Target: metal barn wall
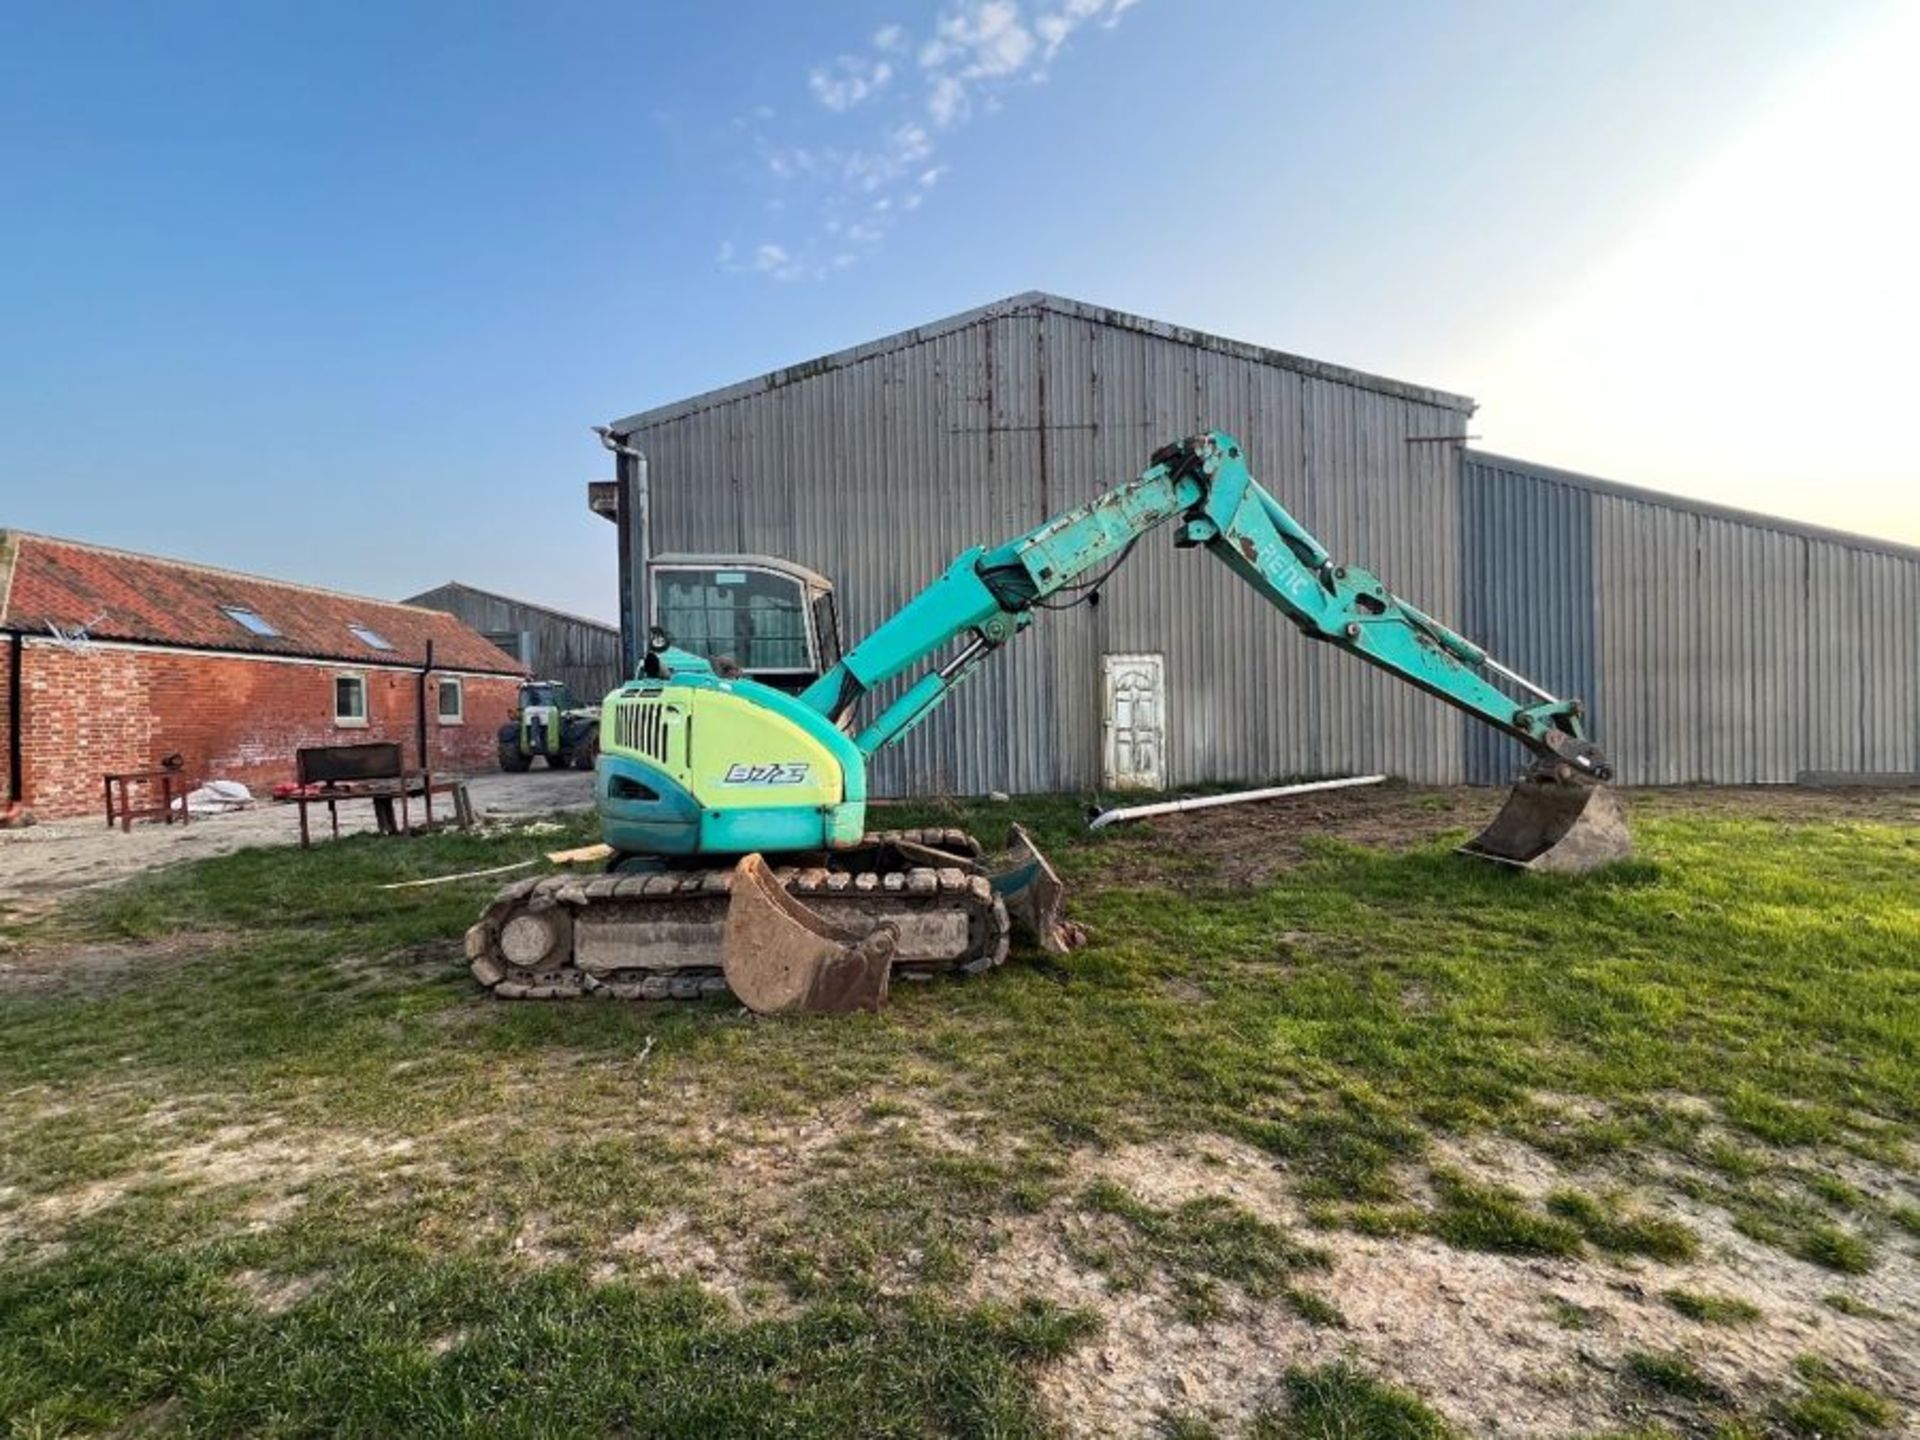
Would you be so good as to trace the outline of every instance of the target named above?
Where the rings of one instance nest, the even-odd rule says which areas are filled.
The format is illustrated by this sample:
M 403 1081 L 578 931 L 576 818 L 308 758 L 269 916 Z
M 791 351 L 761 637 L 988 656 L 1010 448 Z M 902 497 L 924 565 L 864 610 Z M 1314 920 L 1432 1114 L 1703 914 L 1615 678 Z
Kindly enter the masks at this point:
M 623 680 L 619 633 L 616 628 L 454 582 L 410 598 L 406 603 L 451 613 L 485 636 L 518 635 L 525 637 L 527 648 L 521 657 L 538 678 L 564 681 L 584 704 L 596 702 Z
M 1141 470 L 1158 445 L 1208 427 L 1230 430 L 1244 442 L 1254 473 L 1339 556 L 1366 565 L 1429 612 L 1456 623 L 1463 611 L 1458 446 L 1434 440 L 1462 436 L 1471 402 L 1047 297 L 1025 297 L 615 424 L 649 459 L 653 551 L 762 551 L 789 556 L 835 579 L 849 640 L 874 627 L 969 545 L 1003 540 Z M 1160 651 L 1168 665 L 1167 775 L 1171 784 L 1383 769 L 1432 783 L 1465 778 L 1464 729 L 1442 704 L 1306 640 L 1251 590 L 1201 552 L 1173 551 L 1170 531 L 1148 537 L 1094 605 L 1043 615 L 904 742 L 876 760 L 873 785 L 880 794 L 1087 789 L 1100 782 L 1100 656 L 1109 652 Z
M 1920 770 L 1920 551 L 1638 490 L 1505 458 L 1468 451 L 1463 457 L 1469 633 L 1549 690 L 1586 697 L 1597 738 L 1613 757 L 1626 784 L 1790 783 L 1809 770 L 1907 775 Z M 1470 739 L 1471 777 L 1482 782 L 1507 779 L 1523 760 L 1519 746 Z
M 1592 578 L 1592 496 L 1584 490 L 1469 453 L 1462 466 L 1462 554 L 1464 597 L 1461 629 L 1502 663 L 1556 695 L 1583 697 L 1599 733 L 1604 733 L 1605 717 L 1596 711 L 1596 644 Z M 1469 717 L 1464 717 L 1469 779 L 1474 783 L 1500 784 L 1527 768 L 1531 754 L 1515 740 Z

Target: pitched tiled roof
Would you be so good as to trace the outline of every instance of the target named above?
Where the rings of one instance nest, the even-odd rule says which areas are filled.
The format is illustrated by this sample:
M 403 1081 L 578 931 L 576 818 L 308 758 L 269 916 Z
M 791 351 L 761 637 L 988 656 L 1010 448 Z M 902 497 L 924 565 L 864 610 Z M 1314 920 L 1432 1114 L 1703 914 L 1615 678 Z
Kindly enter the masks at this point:
M 0 625 L 28 633 L 83 629 L 90 638 L 370 663 L 422 664 L 431 638 L 436 668 L 524 674 L 524 667 L 453 616 L 438 611 L 330 591 L 179 561 L 15 531 L 0 533 Z M 252 611 L 278 634 L 258 635 L 229 614 L 225 606 Z M 393 647 L 383 651 L 352 633 L 355 626 L 370 630 Z

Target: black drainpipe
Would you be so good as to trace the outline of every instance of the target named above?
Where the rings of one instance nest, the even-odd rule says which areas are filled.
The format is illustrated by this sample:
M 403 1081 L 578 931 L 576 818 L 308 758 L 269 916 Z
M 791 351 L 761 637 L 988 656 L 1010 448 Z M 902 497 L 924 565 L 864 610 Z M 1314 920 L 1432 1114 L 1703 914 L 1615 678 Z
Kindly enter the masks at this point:
M 427 697 L 429 673 L 434 669 L 434 642 L 431 637 L 426 640 L 425 662 L 417 678 L 417 738 L 420 769 L 431 769 L 428 753 Z
M 8 631 L 10 660 L 8 686 L 9 731 L 8 738 L 8 798 L 11 803 L 20 803 L 24 798 L 23 753 L 23 685 L 24 641 L 22 631 Z

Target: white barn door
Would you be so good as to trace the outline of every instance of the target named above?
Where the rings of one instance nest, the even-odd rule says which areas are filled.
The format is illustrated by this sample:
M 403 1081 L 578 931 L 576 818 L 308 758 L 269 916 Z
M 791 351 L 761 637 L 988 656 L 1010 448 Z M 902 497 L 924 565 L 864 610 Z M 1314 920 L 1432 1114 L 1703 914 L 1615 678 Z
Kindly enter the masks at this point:
M 1103 655 L 1103 782 L 1108 789 L 1166 789 L 1164 758 L 1166 704 L 1163 655 L 1156 653 Z

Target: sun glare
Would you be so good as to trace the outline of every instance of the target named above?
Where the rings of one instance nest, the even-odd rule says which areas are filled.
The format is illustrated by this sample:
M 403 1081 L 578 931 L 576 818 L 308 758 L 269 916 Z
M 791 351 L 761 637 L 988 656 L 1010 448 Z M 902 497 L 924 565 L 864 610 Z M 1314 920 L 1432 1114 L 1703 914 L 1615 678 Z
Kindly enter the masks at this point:
M 1760 118 L 1655 209 L 1647 223 L 1571 285 L 1558 303 L 1536 312 L 1466 371 L 1489 402 L 1477 425 L 1488 448 L 1752 508 L 1920 543 L 1920 422 L 1913 413 L 1920 323 L 1920 183 L 1913 156 L 1920 139 L 1920 7 L 1905 6 L 1814 64 L 1766 106 Z

